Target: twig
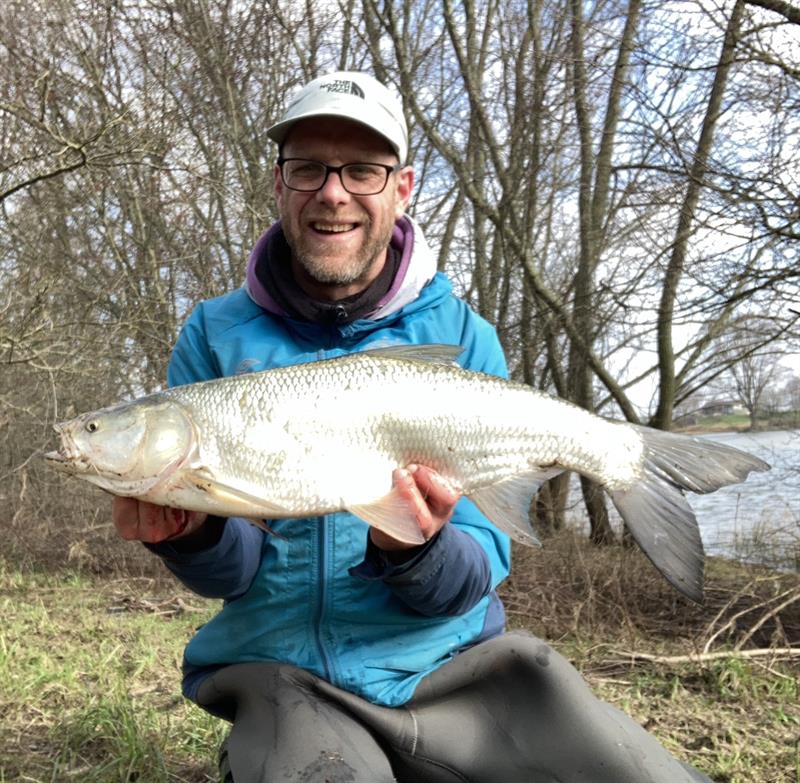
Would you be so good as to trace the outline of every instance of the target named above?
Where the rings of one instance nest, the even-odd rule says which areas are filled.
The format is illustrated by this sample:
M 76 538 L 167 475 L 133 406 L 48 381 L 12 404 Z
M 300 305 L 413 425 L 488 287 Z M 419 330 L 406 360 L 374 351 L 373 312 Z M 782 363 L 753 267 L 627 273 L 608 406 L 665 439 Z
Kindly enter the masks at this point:
M 783 673 L 778 671 L 771 667 L 763 663 L 758 661 L 754 661 L 755 665 L 764 670 L 773 676 L 783 679 L 793 683 L 795 682 L 796 678 Z
M 706 634 L 711 634 L 704 645 L 703 652 L 708 652 L 715 638 L 725 631 L 724 630 L 734 623 L 738 615 L 728 619 L 727 623 L 720 628 L 716 632 L 712 632 L 717 623 L 721 620 L 727 610 L 734 606 L 739 599 L 750 589 L 751 585 L 747 584 L 734 594 L 732 598 L 722 606 L 707 627 Z
M 703 649 L 703 653 L 708 653 L 714 641 L 727 630 L 735 627 L 736 623 L 740 618 L 753 611 L 767 607 L 774 601 L 782 599 L 794 591 L 790 588 L 778 596 L 773 596 L 758 603 L 749 604 L 742 609 L 735 613 L 719 628 L 707 639 Z M 709 633 L 716 622 L 721 618 L 725 611 L 733 607 L 738 600 L 743 597 L 746 592 L 752 585 L 747 585 L 734 596 L 717 614 L 708 627 Z
M 795 590 L 788 598 L 764 614 L 760 620 L 753 626 L 735 646 L 736 651 L 740 650 L 744 645 L 768 619 L 775 617 L 784 609 L 800 599 L 800 590 Z
M 632 681 L 606 677 L 592 677 L 592 681 L 594 684 L 613 685 L 627 687 L 633 686 L 634 682 Z
M 690 663 L 700 663 L 729 658 L 753 658 L 770 656 L 779 657 L 800 657 L 800 647 L 790 647 L 786 648 L 765 648 L 746 650 L 721 651 L 673 656 L 666 656 L 630 651 L 624 651 L 616 650 L 612 652 L 632 660 L 642 660 L 655 663 L 671 664 Z

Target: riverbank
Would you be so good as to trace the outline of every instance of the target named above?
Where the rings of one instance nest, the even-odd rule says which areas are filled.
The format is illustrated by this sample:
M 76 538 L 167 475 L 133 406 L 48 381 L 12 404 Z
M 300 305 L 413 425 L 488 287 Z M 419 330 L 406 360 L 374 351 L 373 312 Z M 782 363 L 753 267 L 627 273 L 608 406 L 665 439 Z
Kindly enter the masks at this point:
M 800 578 L 709 559 L 706 606 L 699 607 L 676 595 L 637 550 L 592 546 L 574 534 L 564 533 L 547 541 L 543 550 L 516 549 L 513 576 L 502 588 L 511 628 L 524 628 L 549 641 L 575 664 L 600 696 L 633 715 L 677 755 L 708 773 L 717 783 L 796 783 L 800 762 L 796 745 L 800 722 L 797 682 L 800 661 L 777 651 L 800 644 Z M 0 559 L 0 608 L 4 621 L 0 634 L 0 780 L 51 781 L 79 780 L 85 783 L 207 783 L 214 780 L 215 754 L 227 726 L 186 703 L 178 693 L 182 648 L 195 629 L 216 610 L 217 604 L 187 593 L 168 577 L 101 577 L 73 571 L 48 574 L 20 571 L 11 562 Z
M 751 432 L 774 431 L 800 429 L 800 412 L 795 411 L 783 413 L 768 417 L 759 417 L 754 426 L 748 414 L 734 414 L 694 417 L 689 420 L 677 420 L 674 424 L 674 431 L 689 434 L 706 434 L 728 432 Z

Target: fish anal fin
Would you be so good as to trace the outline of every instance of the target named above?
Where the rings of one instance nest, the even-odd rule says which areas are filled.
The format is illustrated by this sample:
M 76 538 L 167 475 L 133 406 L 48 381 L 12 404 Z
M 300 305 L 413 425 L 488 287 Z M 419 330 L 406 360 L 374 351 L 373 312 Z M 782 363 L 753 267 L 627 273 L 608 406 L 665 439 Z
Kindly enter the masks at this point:
M 541 468 L 502 480 L 491 485 L 469 493 L 469 497 L 472 501 L 491 522 L 518 542 L 530 546 L 541 546 L 529 519 L 529 512 L 531 500 L 543 483 L 562 472 L 562 468 Z
M 406 500 L 394 486 L 389 493 L 376 501 L 369 503 L 348 505 L 346 510 L 358 517 L 377 529 L 397 540 L 412 544 L 424 544 L 425 540 L 420 529 L 415 513 Z

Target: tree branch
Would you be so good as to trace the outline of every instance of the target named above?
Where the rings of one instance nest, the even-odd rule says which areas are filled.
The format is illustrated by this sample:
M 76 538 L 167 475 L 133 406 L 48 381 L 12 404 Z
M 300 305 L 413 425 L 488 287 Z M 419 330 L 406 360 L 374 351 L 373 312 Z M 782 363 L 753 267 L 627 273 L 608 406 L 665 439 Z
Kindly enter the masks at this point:
M 782 15 L 788 21 L 794 24 L 800 24 L 800 9 L 783 0 L 746 0 L 748 5 L 756 6 Z

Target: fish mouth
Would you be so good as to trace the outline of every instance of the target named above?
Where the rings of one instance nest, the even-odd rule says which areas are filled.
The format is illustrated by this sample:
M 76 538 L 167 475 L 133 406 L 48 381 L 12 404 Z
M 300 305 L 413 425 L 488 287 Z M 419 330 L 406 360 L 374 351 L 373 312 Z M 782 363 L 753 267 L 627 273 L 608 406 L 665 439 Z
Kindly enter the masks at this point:
M 63 449 L 43 453 L 43 458 L 48 465 L 62 472 L 75 473 L 87 473 L 93 470 L 92 466 L 86 459 L 79 455 L 66 453 Z
M 43 458 L 48 464 L 57 469 L 70 472 L 88 472 L 91 468 L 88 461 L 78 448 L 68 428 L 68 424 L 55 424 L 54 429 L 60 435 L 61 441 L 58 449 L 44 453 Z

